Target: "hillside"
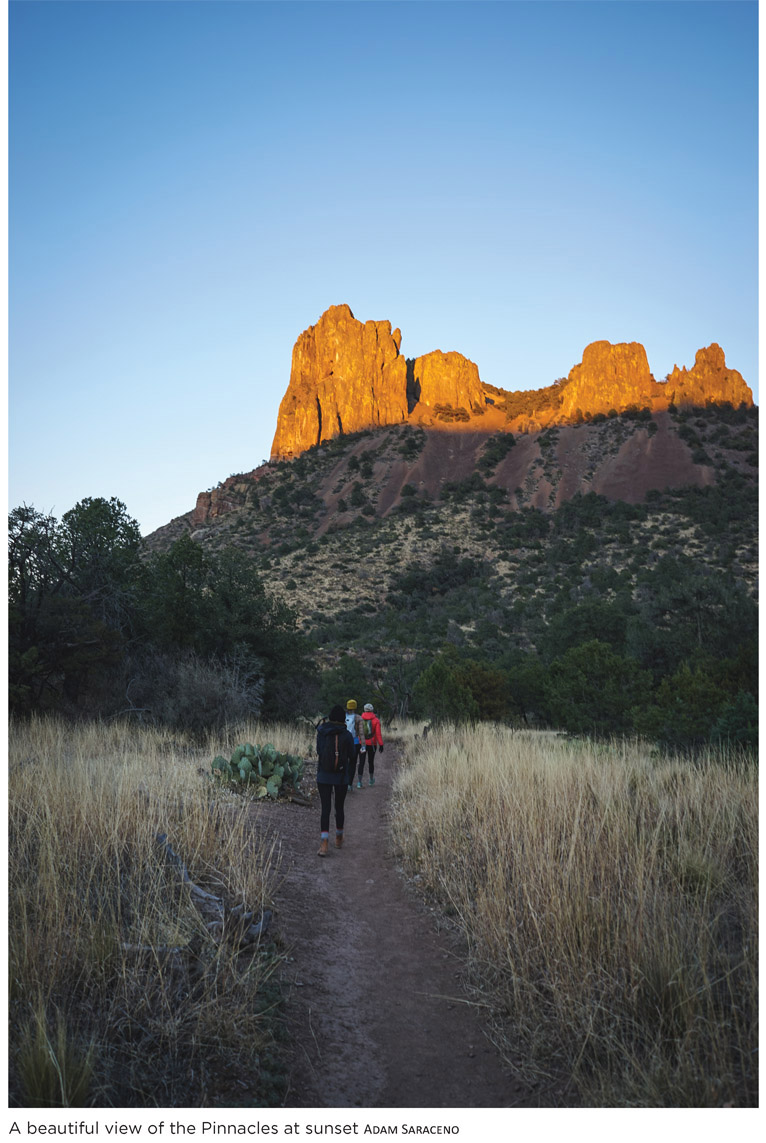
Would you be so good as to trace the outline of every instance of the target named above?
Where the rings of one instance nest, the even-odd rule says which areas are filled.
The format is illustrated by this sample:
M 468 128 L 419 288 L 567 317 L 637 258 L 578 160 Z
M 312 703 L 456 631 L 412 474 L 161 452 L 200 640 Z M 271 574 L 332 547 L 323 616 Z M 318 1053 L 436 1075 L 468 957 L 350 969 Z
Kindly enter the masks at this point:
M 316 644 L 319 663 L 329 670 L 347 653 L 385 690 L 409 694 L 426 655 L 450 644 L 462 655 L 506 664 L 531 651 L 552 658 L 561 617 L 584 607 L 592 613 L 581 635 L 609 639 L 625 653 L 642 643 L 646 665 L 664 656 L 645 643 L 666 621 L 658 614 L 657 593 L 676 592 L 676 612 L 704 632 L 704 650 L 723 658 L 732 632 L 723 617 L 756 592 L 757 409 L 712 406 L 705 409 L 628 414 L 526 435 L 466 433 L 450 436 L 410 426 L 344 435 L 291 461 L 272 462 L 248 474 L 231 477 L 216 490 L 200 497 L 197 508 L 146 539 L 148 548 L 160 551 L 185 534 L 211 552 L 232 545 L 246 552 L 264 574 L 272 592 L 296 610 L 300 627 Z
M 285 525 L 280 508 L 295 501 L 299 525 L 315 537 L 349 525 L 361 515 L 383 519 L 402 509 L 403 498 L 421 505 L 439 500 L 444 483 L 465 480 L 478 471 L 489 489 L 502 490 L 511 509 L 535 508 L 548 513 L 574 496 L 593 492 L 612 500 L 640 503 L 651 493 L 671 488 L 711 486 L 729 469 L 751 481 L 757 472 L 757 409 L 736 411 L 713 406 L 705 410 L 662 412 L 650 416 L 645 410 L 521 435 L 472 431 L 446 437 L 439 431 L 405 426 L 345 435 L 307 451 L 292 462 L 272 462 L 247 473 L 230 476 L 211 491 L 198 494 L 196 508 L 145 538 L 151 550 L 188 532 L 202 542 L 215 544 L 225 532 L 247 530 L 257 548 L 272 548 L 282 540 Z M 283 491 L 287 485 L 308 485 L 303 495 Z

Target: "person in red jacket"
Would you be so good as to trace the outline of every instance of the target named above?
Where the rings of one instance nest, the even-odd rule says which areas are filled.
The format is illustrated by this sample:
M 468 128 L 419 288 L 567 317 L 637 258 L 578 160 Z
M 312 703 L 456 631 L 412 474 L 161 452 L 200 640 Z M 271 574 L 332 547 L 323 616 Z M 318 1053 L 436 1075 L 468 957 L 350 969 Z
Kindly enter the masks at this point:
M 365 735 L 366 753 L 359 754 L 357 789 L 362 787 L 363 770 L 366 756 L 369 769 L 369 785 L 373 787 L 375 783 L 374 772 L 374 760 L 376 749 L 383 753 L 383 744 L 380 720 L 374 712 L 373 705 L 369 703 L 364 705 L 364 711 L 362 718 L 365 725 Z

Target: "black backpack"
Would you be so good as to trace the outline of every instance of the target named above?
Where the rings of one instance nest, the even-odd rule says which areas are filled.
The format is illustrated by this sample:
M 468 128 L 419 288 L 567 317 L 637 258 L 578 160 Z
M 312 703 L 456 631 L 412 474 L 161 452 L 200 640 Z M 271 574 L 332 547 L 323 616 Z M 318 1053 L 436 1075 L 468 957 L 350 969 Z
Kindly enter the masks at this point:
M 330 733 L 323 736 L 319 757 L 319 768 L 325 772 L 338 773 L 345 768 L 345 760 L 341 754 L 340 737 L 343 732 L 340 728 L 334 734 Z

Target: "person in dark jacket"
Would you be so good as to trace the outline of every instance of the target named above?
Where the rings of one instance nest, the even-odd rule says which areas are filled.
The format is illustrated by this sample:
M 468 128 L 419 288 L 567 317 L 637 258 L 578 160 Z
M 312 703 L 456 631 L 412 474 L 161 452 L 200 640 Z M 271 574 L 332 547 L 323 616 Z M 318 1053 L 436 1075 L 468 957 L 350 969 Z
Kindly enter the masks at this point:
M 344 710 L 337 704 L 331 710 L 327 721 L 318 725 L 316 746 L 318 758 L 317 782 L 321 805 L 319 856 L 326 856 L 328 852 L 331 808 L 334 790 L 336 832 L 335 847 L 342 848 L 344 829 L 344 804 L 350 781 L 351 768 L 355 760 L 354 736 L 346 729 Z

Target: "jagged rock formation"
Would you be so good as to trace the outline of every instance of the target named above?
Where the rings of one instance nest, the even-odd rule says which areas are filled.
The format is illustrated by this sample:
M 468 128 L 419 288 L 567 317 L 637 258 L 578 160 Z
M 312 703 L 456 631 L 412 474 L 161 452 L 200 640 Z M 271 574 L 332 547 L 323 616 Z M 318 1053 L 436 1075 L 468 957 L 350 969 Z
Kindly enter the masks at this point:
M 398 329 L 392 332 L 390 321 L 356 321 L 348 305 L 332 306 L 322 315 L 318 322 L 300 335 L 293 350 L 290 383 L 280 406 L 271 457 L 293 456 L 322 441 L 363 429 L 405 422 L 408 417 L 406 361 L 399 354 L 401 335 Z
M 716 343 L 698 351 L 692 370 L 675 368 L 666 380 L 658 383 L 652 376 L 643 346 L 636 342 L 615 344 L 600 340 L 586 347 L 581 363 L 573 367 L 566 379 L 541 390 L 513 394 L 481 383 L 477 366 L 457 352 L 436 351 L 410 361 L 400 355 L 401 333 L 387 321 L 357 321 L 348 305 L 331 306 L 314 325 L 300 335 L 294 348 L 289 386 L 281 403 L 271 459 L 293 458 L 313 446 L 346 433 L 404 423 L 460 430 L 535 432 L 551 425 L 578 423 L 598 414 L 619 413 L 635 406 L 657 412 L 671 406 L 700 405 L 712 402 L 752 405 L 752 392 L 738 372 L 727 368 L 723 351 Z
M 589 415 L 618 413 L 632 406 L 647 408 L 654 412 L 666 409 L 672 404 L 679 406 L 703 406 L 709 401 L 752 405 L 752 393 L 738 372 L 726 368 L 723 350 L 715 343 L 697 352 L 693 370 L 679 370 L 677 366 L 665 382 L 656 382 L 650 371 L 644 347 L 638 343 L 611 344 L 605 340 L 590 344 L 584 351 L 582 363 L 571 370 L 566 383 L 561 389 L 561 404 L 547 423 L 563 424 L 577 422 Z
M 457 352 L 436 351 L 409 361 L 400 355 L 401 333 L 387 321 L 357 321 L 348 305 L 331 306 L 316 323 L 299 336 L 293 351 L 290 381 L 279 410 L 277 426 L 271 453 L 272 459 L 292 457 L 317 444 L 345 433 L 403 423 L 459 423 L 484 413 L 487 403 L 477 366 Z
M 719 403 L 728 402 L 736 407 L 743 403 L 749 407 L 753 405 L 752 394 L 739 372 L 726 368 L 724 350 L 716 343 L 712 343 L 708 348 L 697 350 L 694 367 L 688 371 L 675 366 L 666 383 L 668 399 L 678 405 L 704 405 L 709 399 Z

